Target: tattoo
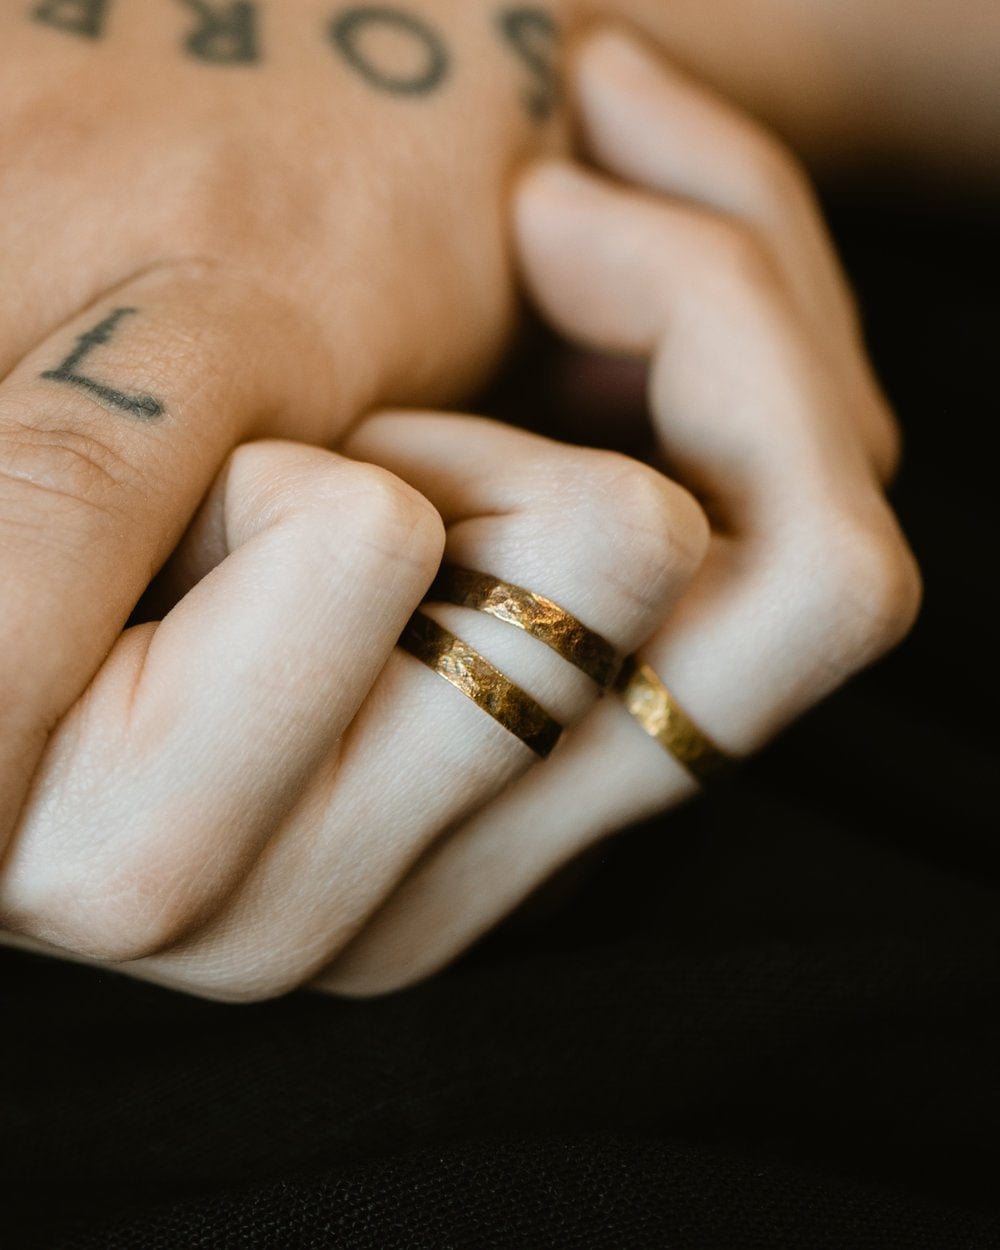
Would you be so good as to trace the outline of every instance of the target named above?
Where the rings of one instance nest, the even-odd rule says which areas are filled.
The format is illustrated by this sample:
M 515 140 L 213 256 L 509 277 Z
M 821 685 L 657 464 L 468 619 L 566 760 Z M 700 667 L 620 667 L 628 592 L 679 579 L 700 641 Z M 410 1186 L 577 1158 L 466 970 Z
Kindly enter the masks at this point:
M 40 376 L 46 380 L 62 382 L 83 388 L 107 405 L 144 420 L 154 420 L 163 415 L 165 410 L 162 403 L 149 395 L 130 395 L 108 386 L 77 372 L 77 367 L 95 348 L 110 341 L 119 323 L 124 317 L 137 313 L 136 308 L 120 308 L 115 310 L 95 327 L 81 335 L 73 352 L 65 358 L 57 368 L 43 372 Z
M 259 60 L 256 5 L 248 0 L 238 0 L 221 4 L 207 0 L 181 0 L 201 18 L 202 25 L 190 34 L 184 43 L 187 51 L 198 59 L 218 65 L 251 64 Z
M 332 41 L 348 62 L 370 85 L 389 93 L 399 95 L 426 95 L 438 88 L 446 78 L 450 64 L 448 49 L 434 30 L 416 17 L 390 7 L 352 7 L 334 20 L 330 29 Z M 393 29 L 415 39 L 422 47 L 426 55 L 426 67 L 412 76 L 401 76 L 379 69 L 360 48 L 360 37 L 366 29 L 379 26 Z
M 331 19 L 328 39 L 350 67 L 375 89 L 392 95 L 415 97 L 429 95 L 441 87 L 451 72 L 451 53 L 444 39 L 432 25 L 408 11 L 386 4 L 353 4 Z M 497 15 L 498 32 L 532 76 L 523 94 L 524 107 L 533 119 L 543 122 L 553 114 L 562 97 L 556 53 L 560 32 L 554 17 L 544 8 L 532 4 L 506 5 Z M 216 66 L 258 64 L 262 59 L 258 0 L 179 0 L 201 23 L 183 41 L 189 56 Z M 112 0 L 39 0 L 30 14 L 34 20 L 64 31 L 95 40 L 104 36 Z M 377 33 L 388 34 L 410 46 L 418 59 L 412 72 L 379 62 L 376 48 L 366 38 Z
M 74 34 L 95 39 L 99 38 L 103 35 L 108 0 L 42 0 L 32 12 L 34 20 Z
M 499 17 L 499 26 L 504 37 L 533 73 L 536 83 L 524 94 L 524 104 L 533 118 L 541 122 L 550 117 L 558 105 L 561 97 L 561 86 L 553 52 L 559 38 L 559 29 L 553 17 L 545 10 L 530 5 L 504 10 Z

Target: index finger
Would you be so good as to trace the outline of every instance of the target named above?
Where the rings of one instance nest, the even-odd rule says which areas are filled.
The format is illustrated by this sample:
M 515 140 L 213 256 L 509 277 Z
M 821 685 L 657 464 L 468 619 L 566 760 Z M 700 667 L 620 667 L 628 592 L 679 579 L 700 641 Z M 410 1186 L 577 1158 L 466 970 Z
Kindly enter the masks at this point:
M 584 39 L 578 54 L 577 94 L 584 136 L 601 167 L 636 187 L 633 235 L 605 236 L 597 255 L 623 267 L 621 277 L 660 283 L 665 291 L 682 284 L 691 288 L 705 313 L 732 303 L 734 274 L 746 278 L 761 296 L 778 289 L 784 310 L 792 315 L 794 330 L 808 333 L 827 367 L 855 391 L 845 425 L 857 429 L 866 452 L 883 480 L 892 476 L 900 454 L 897 425 L 861 349 L 852 298 L 814 194 L 795 158 L 776 138 L 634 40 L 606 27 Z M 649 214 L 639 212 L 640 201 L 695 224 L 680 248 L 671 249 Z M 715 359 L 715 368 L 728 370 L 743 363 L 734 340 L 733 349 Z M 639 317 L 651 310 L 648 297 L 632 307 Z M 746 316 L 731 336 L 747 337 Z M 584 300 L 582 308 L 601 306 L 600 301 Z M 753 349 L 763 350 L 759 335 Z
M 175 546 L 228 449 L 279 403 L 284 360 L 291 356 L 290 328 L 261 295 L 193 266 L 160 270 L 136 279 L 80 315 L 23 359 L 0 385 L 0 850 L 9 836 L 49 731 L 77 698 L 110 649 L 151 578 Z

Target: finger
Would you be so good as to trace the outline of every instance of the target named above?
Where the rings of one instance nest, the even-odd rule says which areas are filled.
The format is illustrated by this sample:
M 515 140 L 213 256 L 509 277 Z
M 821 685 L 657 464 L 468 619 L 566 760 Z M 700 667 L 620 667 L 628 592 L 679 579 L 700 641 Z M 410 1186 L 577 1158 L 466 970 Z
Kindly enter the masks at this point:
M 542 775 L 558 755 L 540 764 L 526 747 L 438 675 L 399 651 L 391 657 L 336 756 L 324 766 L 227 911 L 183 947 L 143 967 L 142 973 L 218 997 L 262 997 L 301 983 L 331 959 L 439 833 L 487 802 L 532 766 Z M 486 421 L 449 416 L 386 413 L 363 424 L 349 442 L 350 453 L 384 463 L 393 473 L 405 473 L 449 521 L 447 558 L 459 564 L 490 573 L 552 599 L 624 652 L 653 630 L 700 561 L 707 535 L 706 521 L 690 496 L 647 468 L 618 456 L 563 446 Z M 581 718 L 598 696 L 598 687 L 542 642 L 484 613 L 437 604 L 426 609 L 499 668 L 567 725 Z
M 113 644 L 150 577 L 174 547 L 231 445 L 299 394 L 287 364 L 305 353 L 288 315 L 259 294 L 205 266 L 186 266 L 148 273 L 84 313 L 27 356 L 0 385 L 0 575 L 4 588 L 0 625 L 0 850 L 8 835 L 47 733 L 75 700 Z
M 427 851 L 361 932 L 314 981 L 314 988 L 350 996 L 373 996 L 409 986 L 441 970 L 524 901 L 542 883 L 587 848 L 623 826 L 662 809 L 665 801 L 678 801 L 696 792 L 694 780 L 678 765 L 666 764 L 669 781 L 664 783 L 664 761 L 658 744 L 636 733 L 615 701 L 605 700 L 574 728 L 548 770 L 525 775 Z
M 831 317 L 840 329 L 855 332 L 856 316 L 847 283 L 835 256 L 810 183 L 795 157 L 772 133 L 691 79 L 642 42 L 620 30 L 603 28 L 585 40 L 578 51 L 576 84 L 587 147 L 601 167 L 627 181 L 710 208 L 753 225 L 768 242 L 802 309 L 829 333 Z
M 826 349 L 859 374 L 858 387 L 868 393 L 868 399 L 853 412 L 883 481 L 892 476 L 899 459 L 899 429 L 863 354 L 857 351 L 859 336 L 855 305 L 809 181 L 795 157 L 772 134 L 688 78 L 645 45 L 621 31 L 604 28 L 586 39 L 579 49 L 575 81 L 586 142 L 600 166 L 632 183 L 704 206 L 751 228 L 794 296 L 800 315 L 806 319 Z
M 694 777 L 631 719 L 617 698 L 599 704 L 570 734 L 545 775 L 530 773 L 432 847 L 366 926 L 317 981 L 318 988 L 349 995 L 382 994 L 411 984 L 438 971 L 507 915 L 562 866 L 613 832 L 649 817 L 697 793 Z M 641 657 L 663 676 L 676 700 L 734 757 L 749 754 L 856 670 L 877 658 L 907 631 L 916 607 L 906 557 L 859 547 L 852 552 L 818 550 L 819 564 L 791 541 L 784 552 L 745 553 L 715 539 L 714 550 L 665 627 L 641 650 Z
M 382 465 L 411 483 L 436 505 L 448 528 L 447 555 L 452 565 L 481 570 L 531 589 L 556 602 L 614 644 L 620 655 L 655 626 L 658 612 L 674 603 L 705 554 L 709 531 L 703 513 L 687 491 L 640 464 L 620 456 L 555 443 L 479 418 L 385 414 L 370 420 L 350 439 L 349 451 Z M 502 657 L 533 692 L 553 706 L 563 704 L 566 721 L 578 719 L 597 694 L 591 681 L 556 658 L 548 648 L 477 611 L 435 604 L 434 616 L 477 646 L 502 647 Z
M 525 276 L 544 311 L 564 333 L 586 346 L 612 352 L 656 353 L 657 430 L 671 462 L 729 513 L 732 524 L 745 521 L 748 515 L 801 515 L 820 477 L 826 490 L 852 493 L 860 483 L 870 501 L 881 500 L 881 491 L 858 430 L 843 414 L 876 401 L 852 373 L 845 377 L 802 323 L 767 252 L 744 230 L 696 208 L 615 186 L 566 164 L 537 167 L 522 183 L 515 208 Z M 829 502 L 825 495 L 813 501 L 823 507 Z
M 541 304 L 570 336 L 599 349 L 654 350 L 653 417 L 670 457 L 720 501 L 737 496 L 727 515 L 732 531 L 713 540 L 712 552 L 666 624 L 641 652 L 704 731 L 734 756 L 747 754 L 907 632 L 919 602 L 919 575 L 851 430 L 837 417 L 851 400 L 813 351 L 777 285 L 749 280 L 746 267 L 732 267 L 733 251 L 706 263 L 705 217 L 687 207 L 660 203 L 559 171 L 554 185 L 529 187 L 518 209 L 528 277 Z M 545 779 L 527 776 L 429 850 L 398 890 L 321 979 L 322 986 L 348 993 L 379 992 L 406 984 L 439 968 L 500 918 L 567 859 L 611 830 L 692 794 L 694 780 L 616 704 L 597 707 L 570 738 Z
M 686 637 L 680 658 L 664 650 L 669 686 L 677 664 L 703 669 L 693 713 L 712 737 L 739 754 L 751 749 L 907 630 L 919 603 L 919 574 L 856 431 L 845 415 L 861 398 L 827 360 L 745 235 L 686 206 L 660 202 L 561 167 L 533 174 L 522 189 L 517 207 L 518 235 L 527 278 L 542 306 L 568 335 L 602 351 L 622 346 L 652 352 L 651 416 L 666 453 L 683 477 L 704 490 L 729 527 L 670 623 L 670 638 Z M 742 713 L 730 715 L 736 673 Z
M 294 444 L 256 443 L 234 452 L 202 511 L 195 533 L 217 530 L 225 556 L 159 624 L 137 627 L 123 635 L 82 700 L 61 725 L 42 763 L 0 883 L 0 907 L 9 928 L 102 960 L 139 958 L 174 942 L 232 891 L 324 761 L 328 761 L 438 567 L 444 532 L 436 512 L 416 492 L 381 469 Z

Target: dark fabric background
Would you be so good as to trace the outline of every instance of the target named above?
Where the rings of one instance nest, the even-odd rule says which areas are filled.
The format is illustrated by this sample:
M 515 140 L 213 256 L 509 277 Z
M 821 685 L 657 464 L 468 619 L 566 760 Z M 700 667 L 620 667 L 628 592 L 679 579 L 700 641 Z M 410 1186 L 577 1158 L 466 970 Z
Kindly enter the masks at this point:
M 11 1248 L 348 1247 L 669 1247 L 677 1250 L 803 1247 L 970 1248 L 999 1247 L 1000 875 L 995 808 L 997 698 L 995 467 L 982 445 L 997 416 L 996 210 L 943 210 L 896 193 L 842 198 L 831 205 L 836 229 L 867 311 L 872 348 L 908 431 L 908 457 L 895 497 L 927 577 L 927 607 L 903 649 L 800 724 L 721 792 L 606 846 L 579 890 L 546 917 L 506 927 L 445 976 L 408 993 L 361 1005 L 302 995 L 247 1009 L 206 1004 L 108 975 L 13 954 L 0 955 L 0 1179 L 3 1245 Z

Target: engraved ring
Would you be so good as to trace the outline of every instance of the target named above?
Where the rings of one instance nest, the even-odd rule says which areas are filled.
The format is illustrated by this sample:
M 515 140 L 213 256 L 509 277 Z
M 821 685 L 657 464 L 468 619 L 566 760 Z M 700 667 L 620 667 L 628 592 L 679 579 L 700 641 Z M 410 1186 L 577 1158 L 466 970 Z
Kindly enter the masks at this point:
M 678 703 L 665 684 L 651 667 L 633 657 L 629 657 L 622 668 L 616 688 L 627 710 L 641 727 L 703 784 L 732 767 L 735 761 L 727 755 L 699 728 Z
M 546 710 L 477 651 L 427 615 L 419 611 L 414 614 L 403 633 L 399 646 L 441 676 L 543 759 L 549 755 L 561 736 L 563 727 Z
M 519 586 L 491 575 L 452 565 L 444 565 L 428 593 L 428 601 L 444 603 L 481 611 L 518 628 L 543 642 L 563 658 L 585 673 L 604 691 L 612 686 L 622 665 L 615 646 L 551 600 Z
M 603 691 L 611 687 L 622 664 L 615 646 L 551 600 L 496 576 L 452 565 L 443 566 L 424 600 L 482 611 L 537 638 L 570 663 L 588 675 Z M 420 611 L 412 617 L 400 641 L 400 647 L 442 676 L 543 759 L 552 751 L 562 732 L 562 725 L 539 704 L 471 646 Z

